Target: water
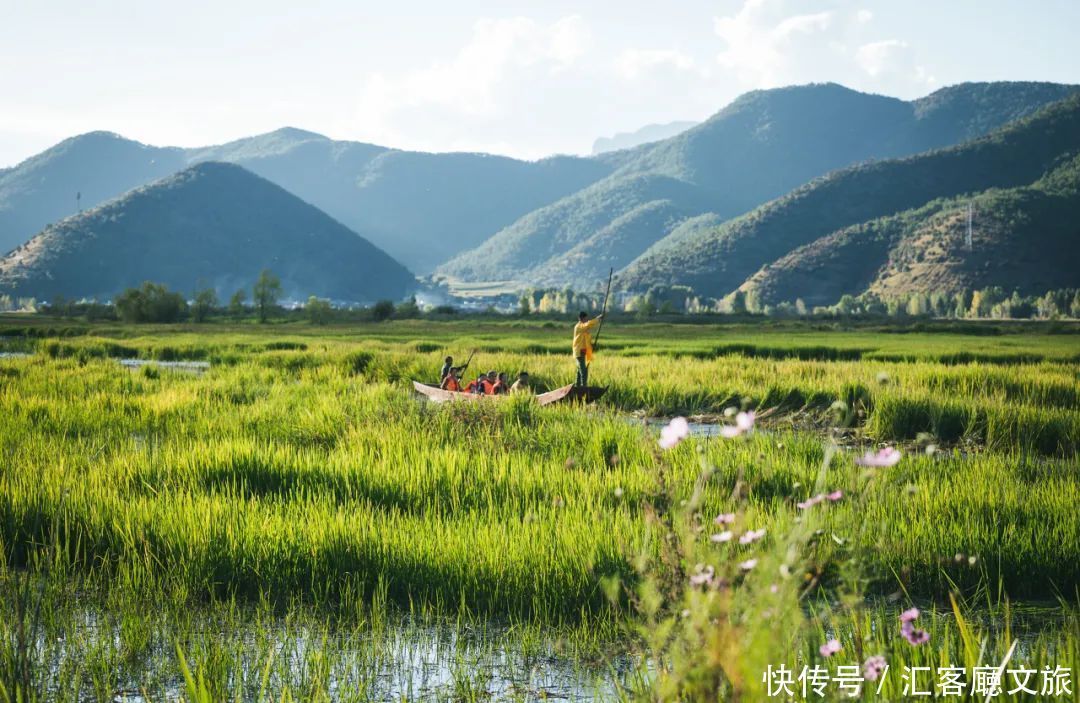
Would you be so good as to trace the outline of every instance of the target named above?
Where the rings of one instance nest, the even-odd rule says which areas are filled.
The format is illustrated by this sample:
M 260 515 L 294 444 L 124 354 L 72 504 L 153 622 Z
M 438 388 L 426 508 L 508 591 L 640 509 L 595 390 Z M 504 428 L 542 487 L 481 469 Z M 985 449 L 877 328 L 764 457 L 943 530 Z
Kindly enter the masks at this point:
M 691 436 L 706 440 L 721 437 L 719 428 L 732 423 L 716 420 L 687 420 Z M 670 418 L 650 418 L 626 417 L 626 421 L 631 424 L 640 426 L 644 429 L 658 435 L 660 430 L 670 422 Z
M 204 373 L 210 369 L 210 362 L 202 361 L 162 361 L 147 359 L 122 359 L 118 361 L 123 367 L 131 369 L 137 369 L 147 366 L 153 366 L 159 368 L 199 374 Z
M 23 352 L 0 352 L 0 359 L 16 359 L 27 358 L 32 356 L 32 354 Z
M 153 643 L 130 659 L 113 681 L 114 700 L 138 703 L 164 698 L 172 701 L 185 693 L 182 671 L 173 657 L 175 642 L 185 641 L 185 656 L 196 673 L 201 663 L 198 652 L 208 645 L 225 654 L 231 681 L 245 700 L 258 697 L 261 674 L 272 651 L 273 679 L 299 689 L 310 679 L 314 662 L 320 662 L 321 680 L 334 699 L 361 692 L 360 699 L 374 701 L 429 700 L 612 700 L 617 689 L 616 679 L 627 678 L 634 664 L 628 655 L 580 657 L 565 652 L 557 637 L 482 622 L 462 623 L 450 620 L 416 623 L 404 618 L 392 623 L 379 622 L 342 631 L 307 618 L 262 619 L 246 610 L 242 621 L 222 621 L 205 612 L 180 629 L 165 620 L 151 623 Z M 102 610 L 90 610 L 69 620 L 62 638 L 44 637 L 40 645 L 50 662 L 55 691 L 65 688 L 59 672 L 75 668 L 93 669 L 96 657 L 129 649 L 123 629 Z M 248 674 L 246 685 L 236 679 L 238 673 Z M 149 680 L 159 682 L 149 687 L 144 697 L 143 688 Z

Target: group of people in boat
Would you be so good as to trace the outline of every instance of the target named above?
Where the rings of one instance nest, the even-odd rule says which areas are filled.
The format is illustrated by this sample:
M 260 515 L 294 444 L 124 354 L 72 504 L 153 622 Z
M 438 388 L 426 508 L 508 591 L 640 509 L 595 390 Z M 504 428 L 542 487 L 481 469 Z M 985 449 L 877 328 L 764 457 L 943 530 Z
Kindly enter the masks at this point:
M 466 384 L 462 376 L 469 363 L 462 366 L 454 366 L 453 356 L 447 356 L 441 370 L 439 387 L 443 390 L 487 395 L 499 395 L 517 392 L 531 392 L 528 372 L 521 371 L 511 385 L 506 373 L 493 370 L 479 376 Z M 578 320 L 573 332 L 572 352 L 576 362 L 577 377 L 575 385 L 583 388 L 588 386 L 588 373 L 593 354 L 592 332 L 599 326 L 604 314 L 591 319 L 585 311 L 579 313 Z
M 511 385 L 506 373 L 493 370 L 479 376 L 466 384 L 462 378 L 465 367 L 458 367 L 453 365 L 453 356 L 447 356 L 441 371 L 440 388 L 444 390 L 471 393 L 481 395 L 500 395 L 518 392 L 531 392 L 529 385 L 529 374 L 525 371 L 520 372 Z

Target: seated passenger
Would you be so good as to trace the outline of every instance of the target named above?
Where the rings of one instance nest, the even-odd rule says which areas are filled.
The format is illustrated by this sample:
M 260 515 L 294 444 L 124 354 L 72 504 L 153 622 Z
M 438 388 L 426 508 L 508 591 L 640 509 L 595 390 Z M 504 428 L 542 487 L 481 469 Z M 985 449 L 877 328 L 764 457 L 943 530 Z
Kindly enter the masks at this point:
M 510 389 L 510 393 L 517 393 L 522 392 L 527 393 L 531 393 L 531 389 L 529 383 L 529 372 L 521 371 Z
M 459 376 L 461 370 L 457 367 L 451 367 L 446 375 L 442 380 L 440 384 L 440 389 L 458 392 L 462 391 Z

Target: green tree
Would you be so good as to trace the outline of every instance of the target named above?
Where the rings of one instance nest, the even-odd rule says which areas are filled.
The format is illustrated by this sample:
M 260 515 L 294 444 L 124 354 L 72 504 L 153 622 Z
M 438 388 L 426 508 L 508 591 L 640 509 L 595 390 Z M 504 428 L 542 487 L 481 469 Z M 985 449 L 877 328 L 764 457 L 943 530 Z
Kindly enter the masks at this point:
M 276 305 L 282 291 L 280 280 L 269 269 L 263 269 L 253 288 L 253 301 L 257 310 L 260 323 L 265 323 L 269 316 L 270 312 Z
M 243 315 L 245 311 L 246 295 L 246 291 L 243 289 L 238 289 L 231 297 L 229 303 L 229 313 L 235 317 L 239 317 Z
M 411 296 L 411 297 L 396 307 L 395 315 L 400 319 L 412 319 L 420 316 L 420 310 L 416 300 L 415 296 Z
M 522 294 L 519 300 L 519 314 L 523 316 L 528 316 L 531 312 L 531 295 L 527 294 Z
M 310 296 L 305 306 L 305 310 L 311 323 L 317 325 L 323 325 L 327 323 L 332 315 L 332 306 L 328 300 L 320 299 L 315 296 Z
M 145 281 L 140 288 L 128 288 L 116 298 L 115 304 L 120 317 L 125 321 L 138 323 L 145 322 L 175 322 L 183 315 L 187 306 L 182 295 L 169 291 L 164 285 Z
M 212 288 L 207 288 L 196 292 L 191 310 L 193 320 L 198 323 L 204 322 L 219 303 L 216 291 Z
M 372 309 L 372 313 L 373 319 L 377 322 L 388 320 L 394 313 L 394 306 L 392 302 L 388 300 L 382 300 L 377 302 L 376 302 Z
M 747 313 L 746 294 L 743 290 L 736 290 L 732 295 L 730 301 L 730 310 L 731 314 L 742 315 Z

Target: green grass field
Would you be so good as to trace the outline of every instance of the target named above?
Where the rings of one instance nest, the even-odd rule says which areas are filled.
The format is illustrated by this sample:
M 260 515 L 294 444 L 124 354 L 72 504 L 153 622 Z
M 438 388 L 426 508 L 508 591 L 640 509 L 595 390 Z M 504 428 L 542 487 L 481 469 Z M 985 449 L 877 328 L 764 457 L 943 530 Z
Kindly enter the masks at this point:
M 1076 455 L 1080 434 L 1080 365 L 1075 330 L 1028 327 L 942 331 L 834 330 L 792 326 L 611 325 L 604 330 L 592 379 L 610 390 L 596 407 L 536 407 L 527 397 L 485 404 L 433 406 L 412 396 L 409 379 L 433 380 L 445 353 L 461 358 L 478 349 L 473 369 L 530 370 L 537 385 L 552 388 L 573 380 L 566 324 L 408 321 L 346 328 L 315 328 L 305 325 L 170 327 L 89 326 L 0 320 L 0 350 L 31 354 L 0 359 L 0 536 L 7 559 L 4 582 L 41 578 L 40 599 L 69 600 L 75 592 L 95 612 L 127 613 L 138 633 L 140 602 L 167 603 L 170 612 L 228 607 L 362 624 L 384 611 L 516 624 L 533 632 L 561 632 L 584 653 L 616 637 L 629 652 L 645 650 L 648 636 L 614 635 L 643 617 L 633 592 L 681 571 L 690 572 L 699 549 L 729 562 L 794 552 L 790 537 L 815 527 L 798 542 L 798 560 L 812 584 L 790 592 L 801 619 L 776 661 L 815 650 L 815 634 L 834 629 L 853 651 L 860 626 L 894 617 L 887 609 L 839 607 L 843 594 L 888 596 L 948 610 L 948 594 L 987 605 L 999 619 L 1005 596 L 1050 605 L 1056 627 L 1026 640 L 1030 661 L 1077 660 L 1076 606 L 1080 584 L 1080 487 Z M 752 408 L 763 416 L 754 435 L 732 440 L 698 439 L 664 452 L 642 417 L 721 413 L 729 407 Z M 759 543 L 710 545 L 705 526 L 680 537 L 688 544 L 663 576 L 641 567 L 640 555 L 663 556 L 653 525 L 666 504 L 671 522 L 706 523 L 717 513 L 736 512 L 739 526 L 767 530 Z M 6 654 L 0 655 L 0 693 L 49 685 L 16 674 L 20 598 L 4 598 Z M 131 639 L 123 676 L 180 665 L 160 639 L 180 636 L 159 633 Z M 934 641 L 969 659 L 978 655 L 971 624 L 945 615 L 933 621 Z M 868 478 L 854 457 L 886 442 L 902 448 L 903 461 Z M 41 677 L 101 699 L 88 665 L 68 651 L 64 684 Z M 118 358 L 208 361 L 210 370 L 196 374 L 155 366 L 125 370 Z M 842 490 L 846 498 L 811 516 L 795 507 L 817 487 Z M 768 631 L 743 625 L 732 635 L 756 666 L 766 655 L 749 655 Z M 758 609 L 770 583 L 755 571 L 740 592 Z M 224 665 L 207 701 L 241 690 Z M 232 667 L 260 666 L 263 649 L 257 648 L 231 659 Z M 303 698 L 309 689 L 283 675 L 272 688 Z M 1009 637 L 990 637 L 981 657 L 1004 653 Z M 192 663 L 196 672 L 215 647 L 204 639 Z M 931 656 L 904 643 L 891 658 Z M 81 656 L 93 663 L 92 651 L 108 639 L 90 637 Z M 749 605 L 723 610 L 736 622 Z M 609 598 L 617 578 L 624 596 Z M 359 684 L 356 698 L 375 695 Z

